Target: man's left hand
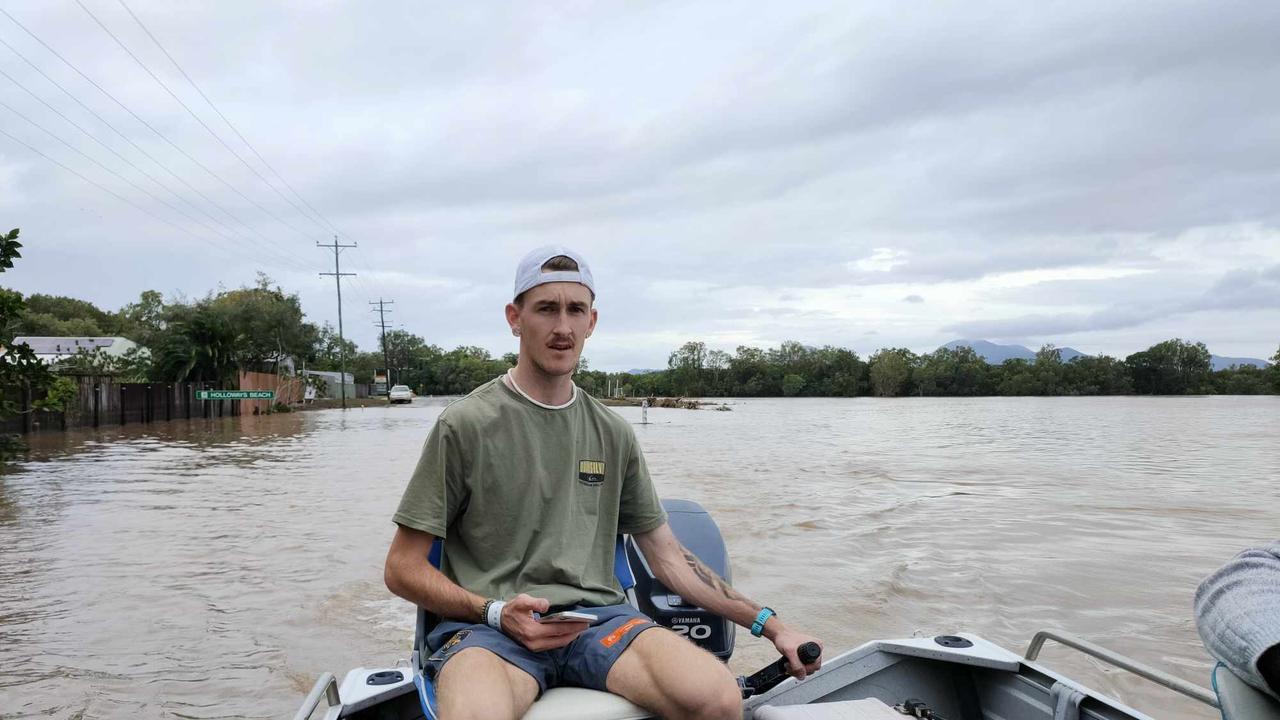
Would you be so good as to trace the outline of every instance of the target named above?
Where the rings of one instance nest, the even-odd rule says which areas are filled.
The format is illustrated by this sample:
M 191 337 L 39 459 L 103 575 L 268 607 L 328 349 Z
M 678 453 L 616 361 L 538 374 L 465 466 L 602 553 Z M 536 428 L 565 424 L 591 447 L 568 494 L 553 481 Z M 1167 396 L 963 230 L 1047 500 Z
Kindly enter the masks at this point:
M 767 625 L 771 625 L 776 621 L 780 627 L 774 632 L 768 632 L 774 628 L 766 627 L 766 635 L 774 644 L 777 651 L 787 659 L 790 674 L 798 680 L 803 680 L 809 673 L 816 672 L 822 665 L 822 656 L 807 665 L 801 664 L 798 657 L 798 648 L 808 642 L 815 642 L 822 648 L 822 644 L 817 638 L 784 626 L 776 617 L 770 618 Z

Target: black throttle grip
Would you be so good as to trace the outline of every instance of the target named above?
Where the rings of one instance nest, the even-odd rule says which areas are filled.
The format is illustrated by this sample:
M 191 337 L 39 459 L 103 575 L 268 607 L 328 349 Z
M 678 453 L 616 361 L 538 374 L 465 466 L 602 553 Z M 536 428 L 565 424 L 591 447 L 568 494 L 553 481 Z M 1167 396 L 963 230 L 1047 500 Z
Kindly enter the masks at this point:
M 786 658 L 780 658 L 750 676 L 740 678 L 740 684 L 744 698 L 767 692 L 779 684 L 789 676 L 789 665 Z M 797 656 L 803 665 L 808 665 L 818 660 L 821 656 L 821 648 L 816 642 L 806 642 L 797 649 Z
M 803 644 L 797 649 L 797 654 L 800 661 L 803 665 L 808 665 L 818 660 L 821 656 L 821 647 L 815 642 L 810 641 Z

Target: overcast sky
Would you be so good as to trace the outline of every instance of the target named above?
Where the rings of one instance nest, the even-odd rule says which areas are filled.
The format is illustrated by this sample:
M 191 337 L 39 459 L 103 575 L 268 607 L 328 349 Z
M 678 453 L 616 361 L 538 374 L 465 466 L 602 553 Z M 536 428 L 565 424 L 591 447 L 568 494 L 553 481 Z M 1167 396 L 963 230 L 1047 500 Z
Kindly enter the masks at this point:
M 337 322 L 332 253 L 314 246 L 335 234 L 360 246 L 343 253 L 345 326 L 363 350 L 377 345 L 369 300 L 393 299 L 395 324 L 445 347 L 476 343 L 498 353 L 516 348 L 502 318 L 518 258 L 537 244 L 564 243 L 586 254 L 597 279 L 600 325 L 585 354 L 598 370 L 664 366 L 669 351 L 690 338 L 727 350 L 788 340 L 852 347 L 865 355 L 887 345 L 926 351 L 959 337 L 1123 355 L 1172 336 L 1204 341 L 1216 355 L 1271 357 L 1280 335 L 1280 3 L 683 3 L 207 2 L 79 0 L 231 149 L 193 118 L 73 0 L 0 0 L 0 131 L 0 188 L 0 227 L 21 227 L 25 258 L 0 281 L 24 292 L 72 295 L 114 310 L 148 289 L 191 297 L 252 282 L 259 268 L 300 297 L 309 320 Z M 251 151 L 184 78 L 127 10 L 131 10 L 253 147 Z M 119 105 L 52 53 L 50 48 L 119 101 Z M 97 188 L 27 146 L 100 184 Z

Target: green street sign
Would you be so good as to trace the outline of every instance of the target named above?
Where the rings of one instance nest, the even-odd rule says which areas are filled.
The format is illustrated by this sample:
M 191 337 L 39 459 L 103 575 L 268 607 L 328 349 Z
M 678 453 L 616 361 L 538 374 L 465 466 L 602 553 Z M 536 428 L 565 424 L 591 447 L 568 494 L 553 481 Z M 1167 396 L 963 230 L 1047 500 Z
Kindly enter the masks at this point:
M 275 398 L 275 392 L 271 390 L 253 390 L 249 391 L 227 390 L 200 390 L 196 392 L 197 399 L 204 400 L 230 400 L 261 399 L 270 400 Z

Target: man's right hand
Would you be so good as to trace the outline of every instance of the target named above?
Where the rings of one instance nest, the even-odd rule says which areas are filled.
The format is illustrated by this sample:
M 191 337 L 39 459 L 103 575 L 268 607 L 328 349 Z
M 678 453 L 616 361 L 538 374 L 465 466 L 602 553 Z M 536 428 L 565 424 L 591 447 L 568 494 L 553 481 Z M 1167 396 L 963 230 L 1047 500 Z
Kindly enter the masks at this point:
M 501 621 L 502 631 L 522 644 L 531 651 L 537 652 L 554 649 L 568 645 L 590 626 L 588 622 L 580 622 L 540 623 L 533 617 L 533 613 L 546 613 L 551 606 L 547 599 L 535 598 L 525 594 L 520 594 L 506 603 L 502 610 Z

